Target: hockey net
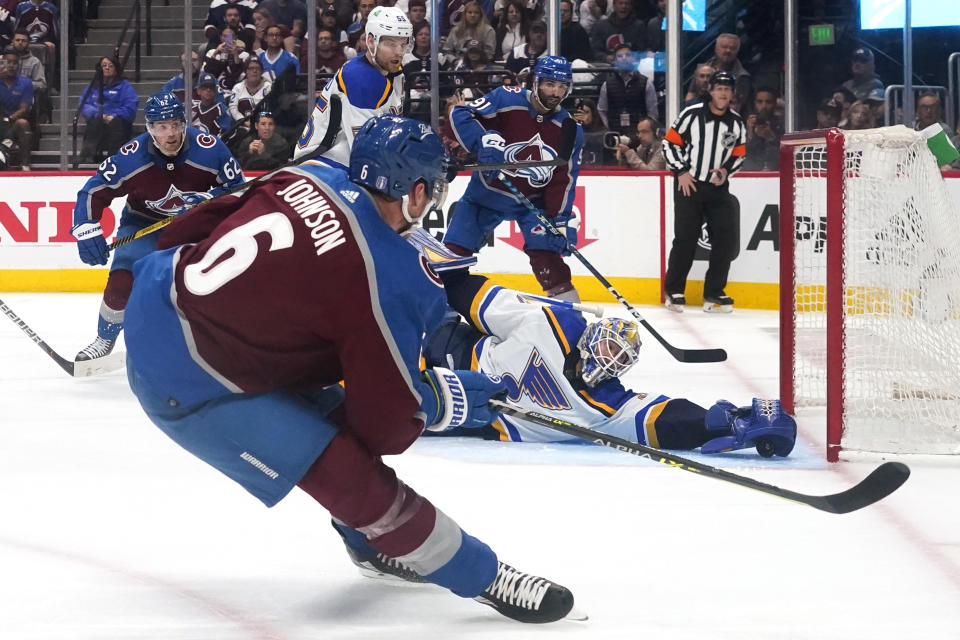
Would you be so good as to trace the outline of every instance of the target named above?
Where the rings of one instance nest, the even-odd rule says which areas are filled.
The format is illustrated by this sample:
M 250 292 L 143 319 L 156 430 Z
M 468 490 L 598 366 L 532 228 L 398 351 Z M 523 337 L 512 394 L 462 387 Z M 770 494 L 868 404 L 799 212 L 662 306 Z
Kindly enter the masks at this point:
M 801 407 L 826 406 L 828 460 L 836 460 L 840 449 L 870 452 L 960 454 L 960 208 L 947 190 L 932 154 L 921 134 L 900 126 L 860 131 L 816 131 L 785 136 L 780 151 L 781 365 L 781 395 L 788 412 Z

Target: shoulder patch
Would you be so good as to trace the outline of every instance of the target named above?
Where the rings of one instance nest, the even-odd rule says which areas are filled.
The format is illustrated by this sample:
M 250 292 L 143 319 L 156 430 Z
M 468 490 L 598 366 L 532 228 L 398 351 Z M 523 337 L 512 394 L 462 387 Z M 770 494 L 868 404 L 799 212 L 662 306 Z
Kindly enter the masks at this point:
M 507 86 L 503 86 L 502 88 L 506 91 L 516 93 L 521 93 L 522 89 L 520 86 L 517 86 L 509 85 Z
M 203 148 L 211 148 L 215 146 L 217 142 L 217 138 L 209 134 L 205 133 L 201 133 L 196 137 L 196 141 L 199 146 Z
M 119 150 L 122 155 L 131 155 L 135 153 L 139 147 L 139 142 L 135 139 L 127 143 L 122 146 Z

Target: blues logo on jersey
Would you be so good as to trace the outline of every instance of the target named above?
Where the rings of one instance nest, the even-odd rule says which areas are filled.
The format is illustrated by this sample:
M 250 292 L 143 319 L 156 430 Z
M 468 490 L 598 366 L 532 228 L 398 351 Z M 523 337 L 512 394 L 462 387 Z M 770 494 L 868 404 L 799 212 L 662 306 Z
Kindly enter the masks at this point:
M 533 348 L 519 380 L 509 373 L 502 374 L 502 380 L 508 391 L 508 399 L 513 403 L 519 402 L 525 393 L 536 404 L 547 409 L 561 410 L 570 409 L 571 405 L 569 401 L 565 396 L 560 385 L 544 362 L 537 348 Z

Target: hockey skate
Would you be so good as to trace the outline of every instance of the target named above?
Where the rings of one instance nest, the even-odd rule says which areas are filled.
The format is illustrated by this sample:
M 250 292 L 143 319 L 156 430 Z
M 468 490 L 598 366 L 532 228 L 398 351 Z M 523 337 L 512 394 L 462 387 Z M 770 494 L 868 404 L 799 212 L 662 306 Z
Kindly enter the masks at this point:
M 754 398 L 750 407 L 737 408 L 728 401 L 720 400 L 707 411 L 705 422 L 708 434 L 715 434 L 719 435 L 702 445 L 701 452 L 705 454 L 718 453 L 754 447 L 762 457 L 787 456 L 792 451 L 796 437 L 796 423 L 793 417 L 783 411 L 779 400 L 767 400 Z
M 92 360 L 104 357 L 111 353 L 116 343 L 116 339 L 112 340 L 107 340 L 98 336 L 93 342 L 78 353 L 75 358 L 76 362 Z
M 482 594 L 473 599 L 493 608 L 506 617 L 525 623 L 549 623 L 565 618 L 573 611 L 574 601 L 573 594 L 565 587 L 553 583 L 544 578 L 523 573 L 500 561 L 495 580 Z M 570 619 L 586 619 L 585 615 L 575 612 Z
M 667 309 L 678 313 L 682 313 L 686 304 L 685 296 L 682 294 L 667 294 L 665 298 L 665 305 Z
M 716 296 L 704 296 L 704 301 L 703 308 L 705 312 L 712 313 L 732 313 L 734 306 L 734 300 L 722 292 Z
M 351 540 L 353 531 L 346 534 L 336 522 L 332 522 L 333 527 L 343 539 L 349 558 L 358 568 L 361 574 L 366 577 L 391 581 L 413 583 L 427 583 L 425 579 L 410 568 L 398 560 L 378 552 L 366 545 L 365 541 Z

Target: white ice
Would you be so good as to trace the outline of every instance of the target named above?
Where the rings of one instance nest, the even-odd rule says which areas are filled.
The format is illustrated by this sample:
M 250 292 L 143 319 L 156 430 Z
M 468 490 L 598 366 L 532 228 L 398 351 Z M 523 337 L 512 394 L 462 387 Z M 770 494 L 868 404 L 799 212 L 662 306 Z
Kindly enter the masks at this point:
M 960 465 L 952 458 L 908 458 L 913 474 L 904 487 L 882 502 L 852 514 L 836 515 L 598 447 L 512 444 L 453 439 L 423 441 L 390 462 L 407 481 L 471 532 L 490 543 L 504 561 L 569 586 L 590 620 L 535 627 L 511 622 L 485 607 L 433 587 L 399 587 L 360 577 L 347 559 L 323 509 L 296 491 L 271 511 L 168 440 L 141 412 L 121 371 L 100 378 L 70 379 L 9 320 L 0 318 L 0 637 L 5 640 L 118 639 L 274 640 L 365 638 L 599 638 L 883 640 L 960 638 Z M 627 378 L 633 389 L 689 398 L 707 406 L 720 397 L 739 403 L 778 393 L 776 313 L 740 310 L 729 316 L 706 315 L 693 307 L 680 317 L 657 307 L 641 310 L 676 346 L 724 346 L 731 356 L 725 364 L 695 365 L 674 362 L 652 338 L 645 339 L 643 362 Z M 747 452 L 701 460 L 775 485 L 811 494 L 833 493 L 853 485 L 879 463 L 877 459 L 825 464 L 821 418 L 801 415 L 799 445 L 789 459 L 765 460 Z M 87 294 L 6 294 L 1 298 L 53 347 L 70 358 L 93 338 L 99 297 Z

